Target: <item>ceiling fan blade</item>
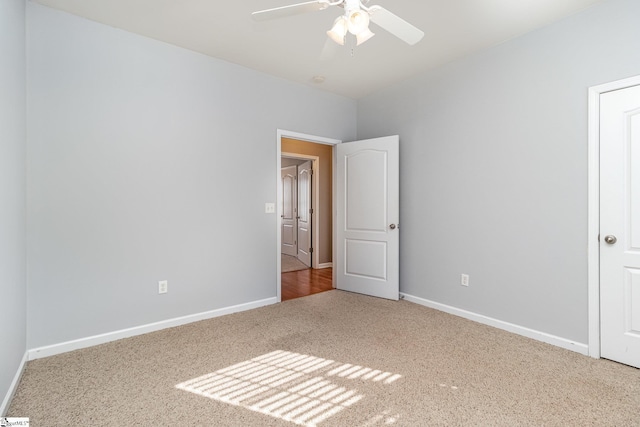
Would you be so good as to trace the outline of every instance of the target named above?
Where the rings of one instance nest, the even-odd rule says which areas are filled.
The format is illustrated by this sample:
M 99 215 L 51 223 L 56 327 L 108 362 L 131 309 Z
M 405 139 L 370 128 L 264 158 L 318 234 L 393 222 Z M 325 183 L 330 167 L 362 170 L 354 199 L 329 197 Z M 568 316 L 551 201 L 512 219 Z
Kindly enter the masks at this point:
M 253 20 L 260 21 L 274 19 L 310 12 L 319 11 L 325 9 L 329 6 L 327 2 L 320 0 L 306 2 L 258 11 L 252 13 Z
M 370 20 L 392 34 L 404 41 L 410 45 L 414 45 L 424 37 L 424 32 L 414 26 L 391 12 L 377 5 L 369 8 Z

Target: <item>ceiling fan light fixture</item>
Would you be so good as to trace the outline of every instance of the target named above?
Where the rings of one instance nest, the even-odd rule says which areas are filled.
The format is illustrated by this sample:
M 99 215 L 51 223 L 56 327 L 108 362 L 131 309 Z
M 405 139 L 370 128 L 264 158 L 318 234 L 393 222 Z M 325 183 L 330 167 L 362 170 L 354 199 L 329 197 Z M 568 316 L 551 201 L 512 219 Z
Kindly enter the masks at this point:
M 327 35 L 335 42 L 340 45 L 344 45 L 345 41 L 344 39 L 347 32 L 347 24 L 345 16 L 339 16 L 335 21 L 333 26 L 331 30 L 327 31 Z
M 370 21 L 369 12 L 358 9 L 348 12 L 347 25 L 348 31 L 352 34 L 356 36 L 364 31 L 368 30 L 369 22 Z
M 369 28 L 366 28 L 365 30 L 356 35 L 357 42 L 357 46 L 365 42 L 371 38 L 375 35 Z
M 340 7 L 343 11 L 341 16 L 336 20 L 332 28 L 326 34 L 339 45 L 345 45 L 346 31 L 356 36 L 359 44 L 363 43 L 374 35 L 369 29 L 370 21 L 410 45 L 416 45 L 425 35 L 423 31 L 381 6 L 375 5 L 369 6 L 370 0 L 307 0 L 300 3 L 292 4 L 285 6 L 256 11 L 252 13 L 253 19 L 257 21 L 279 18 L 327 9 L 331 6 Z

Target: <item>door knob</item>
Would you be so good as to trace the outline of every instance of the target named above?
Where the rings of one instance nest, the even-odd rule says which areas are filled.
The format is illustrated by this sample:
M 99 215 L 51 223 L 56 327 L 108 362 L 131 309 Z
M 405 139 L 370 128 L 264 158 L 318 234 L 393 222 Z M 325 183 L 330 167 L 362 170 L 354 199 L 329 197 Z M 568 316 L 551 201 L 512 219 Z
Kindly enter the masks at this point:
M 391 224 L 390 223 L 389 228 L 393 230 L 394 228 L 395 230 L 396 226 L 395 224 Z
M 611 244 L 611 245 L 616 243 L 617 242 L 617 238 L 613 235 L 609 235 L 605 236 L 604 240 L 607 244 Z

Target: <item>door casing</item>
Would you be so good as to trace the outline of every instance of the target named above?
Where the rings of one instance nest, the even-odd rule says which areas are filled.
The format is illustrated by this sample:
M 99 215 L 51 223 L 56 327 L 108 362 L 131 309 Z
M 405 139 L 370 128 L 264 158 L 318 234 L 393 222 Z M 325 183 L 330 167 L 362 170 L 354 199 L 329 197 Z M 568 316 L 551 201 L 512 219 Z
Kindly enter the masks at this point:
M 600 256 L 599 252 L 600 214 L 600 191 L 599 187 L 600 177 L 599 161 L 600 157 L 600 94 L 633 86 L 640 85 L 640 76 L 636 76 L 608 83 L 589 88 L 588 170 L 588 322 L 589 326 L 588 345 L 588 355 L 599 359 L 601 355 L 600 342 Z
M 290 138 L 315 143 L 335 146 L 343 141 L 335 139 L 318 136 L 280 129 L 277 129 L 276 146 L 276 172 L 277 170 L 276 184 L 281 180 L 280 175 L 282 151 L 281 142 L 282 138 Z M 281 227 L 280 214 L 281 216 L 280 207 L 276 213 L 276 234 L 277 238 L 276 245 L 276 264 L 277 268 L 276 275 L 276 297 L 278 302 L 281 302 L 281 275 L 282 269 L 280 252 L 281 248 L 281 238 L 280 229 Z M 335 168 L 333 169 L 332 192 L 332 198 L 335 198 Z M 280 185 L 277 185 L 277 200 L 281 200 L 282 196 L 282 190 Z M 333 203 L 332 217 L 335 218 L 335 199 Z M 332 250 L 332 260 L 335 256 L 335 250 Z M 335 231 L 331 231 L 334 240 L 335 242 Z M 332 161 L 335 166 L 335 151 Z

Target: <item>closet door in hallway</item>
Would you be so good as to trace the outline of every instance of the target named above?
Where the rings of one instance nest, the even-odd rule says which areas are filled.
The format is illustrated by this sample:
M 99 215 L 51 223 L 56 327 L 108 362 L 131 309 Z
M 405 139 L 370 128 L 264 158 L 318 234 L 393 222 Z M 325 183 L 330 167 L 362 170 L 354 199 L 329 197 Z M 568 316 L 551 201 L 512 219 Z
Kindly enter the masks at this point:
M 287 255 L 296 256 L 298 251 L 296 234 L 297 228 L 296 210 L 297 204 L 297 166 L 289 166 L 281 169 L 281 180 L 283 199 L 281 227 L 281 252 Z
M 297 238 L 298 244 L 298 252 L 297 256 L 299 260 L 307 266 L 311 267 L 312 240 L 312 225 L 311 221 L 312 215 L 312 182 L 313 174 L 311 161 L 306 161 L 298 166 L 297 176 L 298 192 Z

